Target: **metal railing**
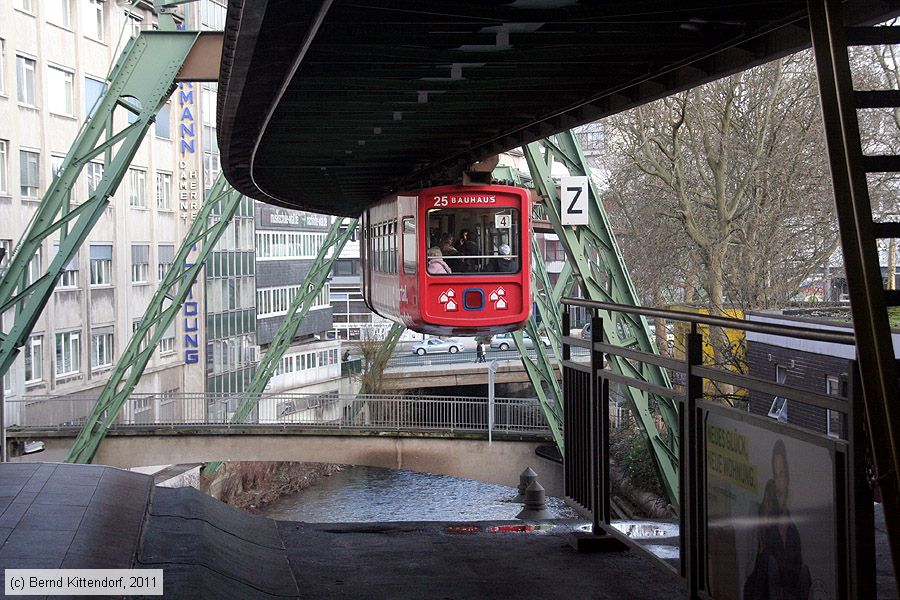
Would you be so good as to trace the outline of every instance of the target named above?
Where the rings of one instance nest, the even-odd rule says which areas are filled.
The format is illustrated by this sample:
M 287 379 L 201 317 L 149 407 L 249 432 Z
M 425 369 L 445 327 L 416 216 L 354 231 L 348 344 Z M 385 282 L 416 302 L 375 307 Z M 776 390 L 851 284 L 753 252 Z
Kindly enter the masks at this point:
M 420 367 L 424 366 L 458 364 L 459 365 L 468 363 L 477 364 L 477 351 L 463 351 L 455 353 L 429 353 L 421 356 L 410 351 L 401 351 L 392 355 L 387 364 L 386 368 Z M 495 360 L 502 361 L 519 361 L 522 357 L 516 349 L 504 350 L 487 348 L 484 363 L 489 363 Z M 341 377 L 348 377 L 360 374 L 364 366 L 362 357 L 356 356 L 342 362 Z M 591 352 L 585 348 L 572 347 L 572 356 L 587 359 Z M 530 349 L 527 353 L 532 360 L 536 359 L 536 350 Z M 555 360 L 552 349 L 546 349 L 548 357 Z
M 400 354 L 395 353 L 388 362 L 388 368 L 395 368 L 409 366 L 424 366 L 444 364 L 454 364 L 477 363 L 477 351 L 463 351 L 455 353 L 434 353 L 418 355 L 408 351 Z M 522 358 L 520 354 L 515 348 L 508 350 L 503 350 L 486 348 L 485 362 L 490 364 L 493 360 L 504 361 L 518 361 Z M 590 353 L 588 349 L 573 348 L 573 355 L 587 357 Z M 534 360 L 537 355 L 536 350 L 528 349 L 528 356 Z M 551 349 L 546 349 L 547 355 L 551 358 L 555 358 Z
M 725 331 L 736 330 L 811 342 L 852 345 L 855 337 L 850 333 L 567 298 L 563 300 L 563 370 L 565 413 L 565 496 L 592 520 L 593 533 L 600 538 L 612 538 L 644 554 L 660 567 L 685 581 L 691 598 L 719 597 L 747 587 L 757 572 L 751 556 L 739 548 L 764 551 L 769 530 L 785 518 L 795 527 L 806 551 L 815 547 L 819 564 L 803 565 L 794 584 L 799 589 L 809 583 L 810 565 L 829 597 L 874 598 L 874 559 L 872 493 L 866 479 L 864 412 L 855 361 L 846 361 L 841 368 L 840 396 L 827 393 L 825 378 L 810 390 L 753 372 L 754 362 L 745 356 L 742 365 L 720 361 L 710 353 L 712 332 L 720 332 L 719 341 L 726 340 Z M 679 472 L 678 510 L 680 551 L 677 559 L 664 559 L 617 529 L 611 519 L 610 387 L 628 386 L 678 402 L 679 430 L 666 432 L 678 441 L 676 454 L 671 457 Z M 679 358 L 617 347 L 604 340 L 601 313 L 615 319 L 619 312 L 685 323 L 687 332 Z M 828 418 L 838 413 L 844 425 L 840 438 L 827 434 L 825 430 L 794 423 L 759 412 L 761 398 L 773 403 L 790 402 L 797 413 L 817 411 Z M 568 308 L 578 306 L 593 312 L 591 341 L 570 336 Z M 639 377 L 644 364 L 653 364 L 680 375 L 673 390 L 654 385 Z M 612 372 L 607 355 L 624 357 L 635 367 L 634 374 Z M 590 362 L 572 361 L 572 348 L 589 348 Z M 756 414 L 738 407 L 752 403 L 757 402 Z M 748 403 L 734 401 L 743 394 L 750 398 Z M 791 462 L 789 483 L 784 479 Z M 730 393 L 719 393 L 727 385 Z
M 488 432 L 488 398 L 384 395 L 295 394 L 263 395 L 252 413 L 241 422 L 232 422 L 233 413 L 243 397 L 237 394 L 133 394 L 125 404 L 110 431 L 170 428 L 248 428 L 333 428 L 378 431 Z M 46 396 L 7 400 L 10 429 L 24 431 L 79 430 L 96 402 L 97 397 L 77 396 L 53 397 Z M 495 398 L 492 432 L 549 435 L 549 430 L 537 399 Z

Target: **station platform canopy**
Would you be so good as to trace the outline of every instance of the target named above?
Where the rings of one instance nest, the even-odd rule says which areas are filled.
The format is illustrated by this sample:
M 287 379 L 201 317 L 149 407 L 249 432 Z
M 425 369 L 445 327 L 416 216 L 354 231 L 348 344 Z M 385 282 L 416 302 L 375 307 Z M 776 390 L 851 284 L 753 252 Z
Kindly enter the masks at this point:
M 229 0 L 218 101 L 218 138 L 223 168 L 230 182 L 246 195 L 280 206 L 356 217 L 366 206 L 394 191 L 451 182 L 468 166 L 486 157 L 810 46 L 806 2 L 769 0 L 726 2 L 719 0 L 508 0 L 504 1 L 372 0 Z M 843 10 L 857 24 L 873 24 L 897 15 L 900 2 L 849 0 Z

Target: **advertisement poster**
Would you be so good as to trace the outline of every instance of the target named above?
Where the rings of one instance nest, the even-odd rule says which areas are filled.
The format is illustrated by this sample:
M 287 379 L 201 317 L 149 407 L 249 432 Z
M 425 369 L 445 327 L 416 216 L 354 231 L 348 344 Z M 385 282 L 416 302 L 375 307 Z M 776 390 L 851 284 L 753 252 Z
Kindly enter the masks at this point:
M 708 584 L 713 597 L 719 600 L 829 600 L 836 598 L 836 562 L 833 457 L 827 448 L 797 439 L 721 415 L 710 413 L 706 422 L 708 529 Z

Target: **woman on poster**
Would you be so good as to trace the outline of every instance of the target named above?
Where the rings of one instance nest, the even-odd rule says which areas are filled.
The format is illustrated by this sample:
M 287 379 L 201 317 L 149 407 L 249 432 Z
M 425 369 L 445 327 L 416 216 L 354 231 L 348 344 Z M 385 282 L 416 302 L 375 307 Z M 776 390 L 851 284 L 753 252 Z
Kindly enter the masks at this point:
M 758 536 L 758 548 L 753 570 L 744 583 L 743 600 L 808 600 L 811 580 L 808 567 L 803 564 L 801 542 L 798 530 L 791 517 L 788 506 L 790 477 L 785 445 L 782 440 L 777 440 L 773 447 L 771 464 L 774 477 L 767 482 L 759 509 Z

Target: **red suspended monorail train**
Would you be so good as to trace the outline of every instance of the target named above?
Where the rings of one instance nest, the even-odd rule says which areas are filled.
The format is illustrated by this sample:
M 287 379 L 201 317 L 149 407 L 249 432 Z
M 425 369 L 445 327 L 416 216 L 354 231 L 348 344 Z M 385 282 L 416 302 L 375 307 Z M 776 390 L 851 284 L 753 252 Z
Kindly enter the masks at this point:
M 472 335 L 500 333 L 520 329 L 529 316 L 532 304 L 530 277 L 530 224 L 531 192 L 522 188 L 503 185 L 460 185 L 429 188 L 390 196 L 369 207 L 362 216 L 361 258 L 365 300 L 370 309 L 417 332 L 439 335 Z

